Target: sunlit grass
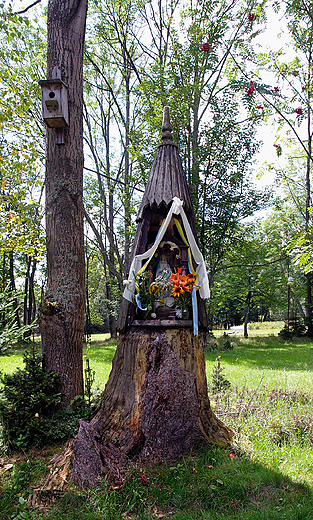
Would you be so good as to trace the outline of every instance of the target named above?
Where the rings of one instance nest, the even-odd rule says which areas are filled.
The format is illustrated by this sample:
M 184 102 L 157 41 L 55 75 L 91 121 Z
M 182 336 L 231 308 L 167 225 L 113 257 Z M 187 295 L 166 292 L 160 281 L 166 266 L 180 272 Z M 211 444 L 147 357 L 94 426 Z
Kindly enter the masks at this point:
M 246 339 L 236 336 L 229 336 L 230 342 L 234 346 L 233 350 L 222 352 L 217 350 L 205 352 L 207 372 L 208 379 L 217 356 L 221 354 L 221 362 L 232 383 L 241 386 L 245 385 L 252 386 L 257 386 L 262 378 L 262 382 L 270 387 L 296 388 L 300 387 L 313 392 L 313 342 L 307 338 L 299 338 L 287 341 L 274 336 L 250 338 Z M 218 345 L 222 346 L 222 338 L 217 339 Z
M 95 370 L 95 378 L 94 387 L 102 390 L 103 389 L 111 371 L 112 362 L 115 352 L 117 343 L 117 339 L 110 339 L 110 334 L 99 334 L 91 336 L 91 344 L 87 354 L 89 359 L 91 370 Z M 84 346 L 84 361 L 86 357 L 86 346 Z

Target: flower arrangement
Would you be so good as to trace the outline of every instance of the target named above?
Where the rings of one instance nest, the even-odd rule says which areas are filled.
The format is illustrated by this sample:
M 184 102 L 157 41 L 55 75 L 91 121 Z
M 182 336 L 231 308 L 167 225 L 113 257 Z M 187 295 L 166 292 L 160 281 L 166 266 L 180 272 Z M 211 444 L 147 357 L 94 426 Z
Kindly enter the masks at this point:
M 181 273 L 182 269 L 180 268 L 177 272 L 171 275 L 170 280 L 173 283 L 172 294 L 175 299 L 175 307 L 182 310 L 182 317 L 188 317 L 188 311 L 191 304 L 191 293 L 193 289 L 197 284 L 197 280 L 195 276 L 190 273 L 187 275 Z
M 134 274 L 135 284 L 136 289 L 135 302 L 140 309 L 146 312 L 145 318 L 154 308 L 155 300 L 154 294 L 149 290 L 151 284 L 152 274 L 146 271 L 138 276 Z
M 165 275 L 159 276 L 151 283 L 152 273 L 145 272 L 140 275 L 135 275 L 135 281 L 137 293 L 135 297 L 136 302 L 139 308 L 146 312 L 145 318 L 151 313 L 151 317 L 156 317 L 155 311 L 158 306 L 165 306 L 175 308 L 177 317 L 188 318 L 189 310 L 191 303 L 191 294 L 194 287 L 198 289 L 196 276 L 190 273 L 186 275 L 181 273 L 183 268 L 179 268 L 176 273 L 172 273 L 169 278 Z

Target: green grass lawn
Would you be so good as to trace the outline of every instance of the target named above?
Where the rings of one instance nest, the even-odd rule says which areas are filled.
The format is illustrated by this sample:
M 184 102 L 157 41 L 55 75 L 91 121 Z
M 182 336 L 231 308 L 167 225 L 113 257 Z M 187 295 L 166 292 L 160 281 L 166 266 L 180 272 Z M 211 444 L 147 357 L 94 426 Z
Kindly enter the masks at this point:
M 281 326 L 262 324 L 250 328 L 249 338 L 245 340 L 241 334 L 231 335 L 229 339 L 234 348 L 226 351 L 221 350 L 224 340 L 221 331 L 216 331 L 215 336 L 219 349 L 205 351 L 210 401 L 215 412 L 235 433 L 232 449 L 228 450 L 211 447 L 204 448 L 199 453 L 189 454 L 172 464 L 157 464 L 143 465 L 138 461 L 132 463 L 124 485 L 104 484 L 91 492 L 73 489 L 39 511 L 27 507 L 26 500 L 30 488 L 46 471 L 44 462 L 50 455 L 51 450 L 46 453 L 33 451 L 26 454 L 8 470 L 4 470 L 10 456 L 3 448 L 3 463 L 0 467 L 1 485 L 0 520 L 64 520 L 125 520 L 167 518 L 180 520 L 313 520 L 313 342 L 304 337 L 285 342 L 276 336 Z M 110 372 L 116 344 L 106 335 L 95 335 L 88 353 L 91 367 L 96 373 L 95 387 L 103 388 Z M 212 389 L 212 371 L 218 356 L 223 369 L 222 376 L 230 382 L 231 387 L 214 393 Z M 11 373 L 16 367 L 22 367 L 22 350 L 0 357 L 0 370 Z M 141 471 L 145 472 L 149 483 L 145 486 L 141 481 Z
M 230 336 L 230 341 L 235 346 L 233 350 L 225 352 L 206 352 L 207 372 L 209 376 L 212 366 L 216 359 L 217 355 L 221 355 L 223 364 L 230 380 L 236 385 L 244 385 L 253 386 L 257 385 L 263 376 L 263 384 L 267 384 L 270 388 L 281 387 L 291 389 L 300 387 L 304 390 L 313 392 L 313 342 L 305 338 L 298 338 L 291 341 L 285 341 L 278 338 L 273 335 L 257 337 L 253 336 L 246 339 L 236 336 Z M 221 339 L 217 342 L 222 343 Z

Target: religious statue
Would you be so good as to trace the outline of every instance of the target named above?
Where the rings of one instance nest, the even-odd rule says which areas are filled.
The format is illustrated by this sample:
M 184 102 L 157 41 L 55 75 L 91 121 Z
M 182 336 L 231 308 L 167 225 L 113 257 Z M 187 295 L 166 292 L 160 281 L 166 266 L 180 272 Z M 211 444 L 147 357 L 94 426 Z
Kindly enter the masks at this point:
M 172 274 L 172 270 L 170 266 L 167 261 L 165 254 L 162 254 L 159 261 L 156 271 L 155 283 L 159 288 L 160 299 L 156 303 L 156 307 L 166 307 L 170 308 L 174 306 L 175 301 L 171 293 L 172 289 L 172 285 L 170 282 L 170 278 Z
M 171 276 L 172 272 L 171 268 L 167 261 L 166 257 L 163 253 L 160 258 L 159 263 L 156 270 L 156 279 L 161 278 L 168 280 L 169 280 L 170 276 Z

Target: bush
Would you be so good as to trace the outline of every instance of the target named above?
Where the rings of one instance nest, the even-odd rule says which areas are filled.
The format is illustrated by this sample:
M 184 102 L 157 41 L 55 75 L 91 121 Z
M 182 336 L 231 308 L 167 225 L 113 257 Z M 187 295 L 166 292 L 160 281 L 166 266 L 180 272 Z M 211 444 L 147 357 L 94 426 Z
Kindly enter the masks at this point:
M 304 323 L 302 321 L 298 320 L 293 320 L 295 321 L 291 322 L 291 327 L 292 333 L 296 336 L 300 337 L 306 334 L 306 327 Z
M 293 337 L 299 337 L 303 336 L 306 332 L 306 328 L 303 322 L 295 319 L 289 322 L 289 326 L 286 324 L 282 330 L 278 333 L 278 336 L 284 339 L 290 339 Z
M 234 349 L 234 345 L 231 343 L 230 338 L 228 334 L 224 332 L 223 337 L 222 350 L 225 351 L 233 350 Z
M 218 356 L 216 360 L 217 362 L 213 367 L 212 373 L 212 377 L 211 390 L 213 394 L 229 389 L 231 385 L 230 381 L 226 378 L 222 372 L 224 371 L 224 367 L 221 366 L 220 362 L 221 356 Z
M 57 407 L 61 401 L 61 395 L 58 391 L 59 375 L 51 371 L 45 372 L 42 367 L 42 356 L 33 354 L 25 353 L 24 358 L 25 370 L 19 369 L 11 375 L 7 374 L 1 376 L 0 380 L 4 386 L 1 391 L 2 397 L 0 401 L 0 417 L 3 427 L 3 437 L 6 444 L 11 447 L 23 449 L 31 445 L 39 447 L 66 439 L 76 434 L 79 418 L 87 413 L 83 402 L 78 405 L 75 410 L 71 409 L 57 411 Z
M 287 325 L 285 325 L 283 329 L 277 335 L 283 339 L 289 340 L 290 339 L 294 336 L 293 335 L 291 331 Z

